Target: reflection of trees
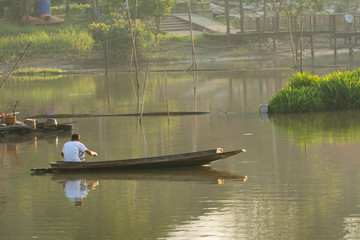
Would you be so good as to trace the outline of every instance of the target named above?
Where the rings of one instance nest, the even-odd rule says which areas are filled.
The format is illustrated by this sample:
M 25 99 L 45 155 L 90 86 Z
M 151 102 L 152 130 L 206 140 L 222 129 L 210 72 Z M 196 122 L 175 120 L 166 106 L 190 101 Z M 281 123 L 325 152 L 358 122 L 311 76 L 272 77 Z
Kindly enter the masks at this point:
M 351 217 L 351 213 L 357 210 L 357 204 L 359 196 L 359 189 L 358 185 L 359 179 L 357 171 L 359 164 L 358 159 L 359 134 L 360 128 L 358 121 L 360 113 L 355 111 L 344 111 L 342 112 L 332 112 L 297 114 L 291 114 L 271 115 L 270 119 L 279 134 L 282 132 L 289 136 L 296 145 L 300 145 L 303 149 L 304 156 L 296 156 L 291 154 L 288 160 L 284 160 L 281 167 L 285 168 L 280 172 L 285 172 L 288 170 L 283 165 L 295 168 L 291 171 L 296 171 L 297 181 L 289 177 L 287 181 L 295 183 L 294 190 L 290 196 L 297 202 L 295 210 L 296 210 L 299 221 L 298 225 L 300 229 L 310 229 L 314 226 L 318 226 L 304 234 L 300 239 L 309 239 L 313 236 L 318 236 L 325 231 L 333 232 L 327 236 L 334 236 L 342 232 L 335 229 L 329 229 L 329 226 L 344 226 L 345 230 L 350 232 L 348 236 L 354 236 L 354 231 L 359 228 L 359 216 Z
M 311 113 L 301 114 L 290 114 L 272 115 L 269 120 L 276 126 L 288 132 L 289 135 L 303 146 L 316 142 L 320 142 L 326 139 L 330 142 L 341 142 L 345 141 L 347 142 L 356 140 L 360 131 L 360 126 L 358 122 L 360 115 L 359 111 L 346 111 L 342 112 Z
M 100 75 L 71 75 L 51 78 L 47 77 L 42 79 L 38 77 L 15 78 L 7 83 L 6 96 L 20 96 L 22 104 L 20 112 L 27 115 L 50 113 L 75 113 L 106 114 L 135 113 L 137 109 L 137 101 L 132 90 L 133 88 L 130 73 L 120 73 L 106 78 Z M 168 90 L 166 90 L 164 72 L 149 72 L 146 90 L 145 112 L 166 112 L 169 106 L 169 111 L 194 111 L 194 103 L 183 100 L 194 96 L 194 87 L 196 91 L 196 108 L 200 111 L 213 111 L 215 107 L 221 103 L 220 107 L 214 110 L 227 111 L 222 107 L 227 98 L 222 90 L 232 88 L 234 94 L 229 103 L 234 105 L 237 100 L 246 105 L 248 98 L 253 97 L 249 95 L 265 86 L 267 92 L 265 98 L 269 98 L 278 87 L 276 82 L 282 82 L 286 77 L 281 75 L 280 71 L 272 71 L 270 80 L 268 72 L 248 71 L 235 72 L 231 71 L 219 72 L 200 72 L 196 74 L 197 78 L 196 83 L 189 74 L 180 72 L 167 73 Z M 168 103 L 166 100 L 165 91 L 168 95 Z M 230 86 L 228 78 L 232 79 Z M 235 95 L 241 92 L 241 96 Z M 143 75 L 140 80 L 144 81 Z M 4 96 L 0 95 L 0 100 Z

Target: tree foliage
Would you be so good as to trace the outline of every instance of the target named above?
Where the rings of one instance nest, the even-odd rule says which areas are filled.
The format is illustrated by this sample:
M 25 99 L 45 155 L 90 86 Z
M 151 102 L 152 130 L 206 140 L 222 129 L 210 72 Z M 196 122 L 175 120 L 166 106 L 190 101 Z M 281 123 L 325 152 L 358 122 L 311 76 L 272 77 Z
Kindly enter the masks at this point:
M 122 19 L 117 19 L 103 23 L 92 23 L 89 27 L 91 33 L 96 42 L 104 46 L 107 40 L 109 51 L 114 54 L 125 57 L 131 53 L 132 45 L 132 39 L 129 25 L 129 21 Z M 136 28 L 135 41 L 137 48 L 141 54 L 141 50 L 148 49 L 153 44 L 154 36 L 151 31 L 149 31 L 146 25 L 138 21 L 135 28 Z
M 137 1 L 137 16 L 141 19 L 145 19 L 149 21 L 154 20 L 156 24 L 154 25 L 156 25 L 155 29 L 153 29 L 155 34 L 158 34 L 160 31 L 160 20 L 165 17 L 169 16 L 173 7 L 174 7 L 175 1 L 176 0 L 129 0 L 129 6 L 132 2 L 133 4 L 131 5 L 136 7 L 136 3 Z M 135 13 L 136 9 L 135 10 L 132 6 L 132 9 L 133 14 Z
M 158 34 L 160 31 L 160 20 L 165 17 L 169 16 L 173 7 L 175 3 L 175 0 L 128 0 L 130 16 L 133 19 L 137 18 L 143 21 L 147 20 L 149 24 L 147 25 L 151 26 L 150 21 L 155 21 L 155 28 L 152 30 L 154 34 Z M 113 19 L 126 18 L 128 17 L 127 8 L 126 2 L 122 2 L 117 0 L 109 0 L 104 3 L 104 10 L 108 18 Z

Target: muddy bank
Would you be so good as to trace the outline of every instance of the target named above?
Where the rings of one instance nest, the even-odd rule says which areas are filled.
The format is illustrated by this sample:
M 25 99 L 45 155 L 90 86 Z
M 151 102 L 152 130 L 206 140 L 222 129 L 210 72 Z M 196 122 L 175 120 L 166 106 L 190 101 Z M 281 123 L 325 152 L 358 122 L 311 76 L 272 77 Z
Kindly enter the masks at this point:
M 294 67 L 292 53 L 290 45 L 288 41 L 277 41 L 277 47 L 275 51 L 267 49 L 260 52 L 258 50 L 258 44 L 245 46 L 225 45 L 221 47 L 217 46 L 196 46 L 196 59 L 198 63 L 211 62 L 236 61 L 245 61 L 257 59 L 259 60 L 284 59 L 289 59 L 289 67 Z M 103 74 L 105 67 L 105 56 L 102 52 L 78 54 L 44 54 L 32 53 L 30 50 L 21 61 L 17 68 L 54 68 L 68 71 L 74 73 L 96 73 Z M 139 57 L 139 68 L 146 69 L 147 58 L 151 59 L 155 55 L 159 57 L 149 61 L 153 66 L 160 65 L 159 66 L 192 63 L 192 52 L 190 46 L 174 46 L 168 45 L 162 48 L 166 50 L 162 52 L 149 52 Z M 109 58 L 108 63 L 109 71 L 128 71 L 130 62 L 114 58 Z M 333 55 L 334 51 L 330 48 L 328 43 L 318 42 L 315 57 L 326 55 Z M 10 62 L 0 62 L 0 71 L 5 75 L 10 72 L 17 60 L 17 59 Z M 311 59 L 311 54 L 310 49 L 305 49 L 303 53 L 304 59 Z M 348 53 L 349 49 L 339 49 L 337 54 Z M 247 49 L 239 54 L 238 49 Z M 176 55 L 176 58 L 172 58 L 172 55 Z M 354 50 L 356 53 L 358 50 Z

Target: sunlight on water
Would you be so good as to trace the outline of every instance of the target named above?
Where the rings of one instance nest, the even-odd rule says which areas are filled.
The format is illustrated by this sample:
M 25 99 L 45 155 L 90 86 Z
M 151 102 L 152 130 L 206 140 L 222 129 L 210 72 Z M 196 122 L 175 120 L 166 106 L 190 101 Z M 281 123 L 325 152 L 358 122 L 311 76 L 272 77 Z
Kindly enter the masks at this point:
M 42 114 L 93 114 L 97 116 L 56 118 L 59 123 L 72 122 L 73 131 L 54 134 L 12 138 L 0 137 L 0 228 L 1 238 L 10 240 L 37 239 L 86 239 L 90 240 L 107 239 L 129 239 L 133 240 L 154 239 L 184 240 L 193 239 L 241 240 L 246 239 L 268 240 L 287 239 L 295 240 L 312 239 L 338 240 L 359 238 L 360 211 L 359 206 L 360 186 L 358 152 L 360 144 L 359 113 L 355 111 L 267 116 L 258 114 L 259 105 L 265 103 L 280 89 L 284 86 L 292 69 L 272 69 L 272 64 L 263 63 L 261 70 L 244 71 L 200 72 L 196 79 L 184 72 L 167 73 L 167 88 L 165 88 L 163 73 L 151 73 L 148 80 L 145 101 L 143 107 L 144 113 L 159 112 L 202 112 L 203 114 L 149 116 L 144 114 L 141 125 L 137 116 L 122 116 L 137 113 L 140 106 L 128 73 L 122 73 L 107 77 L 100 75 L 76 75 L 41 81 L 15 79 L 6 84 L 8 96 L 23 96 L 19 110 L 23 116 Z M 49 167 L 50 162 L 59 161 L 63 144 L 68 141 L 72 132 L 81 134 L 82 143 L 99 154 L 96 160 L 102 161 L 164 155 L 204 150 L 221 147 L 226 151 L 246 149 L 245 153 L 199 168 L 112 172 L 91 174 L 85 173 L 32 175 L 28 169 Z M 89 156 L 86 161 L 95 160 Z

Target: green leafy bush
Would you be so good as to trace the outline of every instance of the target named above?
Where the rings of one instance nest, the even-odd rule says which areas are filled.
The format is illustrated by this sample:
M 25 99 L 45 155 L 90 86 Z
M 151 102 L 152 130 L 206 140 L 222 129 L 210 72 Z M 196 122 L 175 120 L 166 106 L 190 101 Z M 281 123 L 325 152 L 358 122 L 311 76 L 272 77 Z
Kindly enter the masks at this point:
M 290 79 L 290 81 L 286 87 L 273 96 L 273 97 L 269 102 L 269 112 L 276 113 L 309 112 L 331 110 L 360 109 L 360 69 L 353 72 L 337 72 L 324 76 L 320 77 L 306 73 L 301 74 L 301 73 L 294 74 Z
M 71 4 L 69 7 L 69 13 L 71 14 L 75 14 L 84 13 L 86 10 L 87 9 L 91 7 L 89 4 Z M 57 15 L 66 14 L 66 6 L 64 5 L 60 5 L 58 6 L 53 6 L 51 7 L 51 11 L 52 15 Z
M 106 23 L 94 23 L 90 24 L 89 28 L 92 35 L 95 41 L 103 46 L 104 46 L 106 41 L 108 41 L 108 48 L 109 52 L 119 55 L 127 55 L 131 53 L 132 47 L 132 41 L 131 34 L 128 21 L 123 19 L 115 20 Z M 146 25 L 137 20 L 136 27 L 132 26 L 133 29 L 136 29 L 135 34 L 135 42 L 137 51 L 140 52 L 151 48 L 154 41 L 154 34 L 145 26 Z

